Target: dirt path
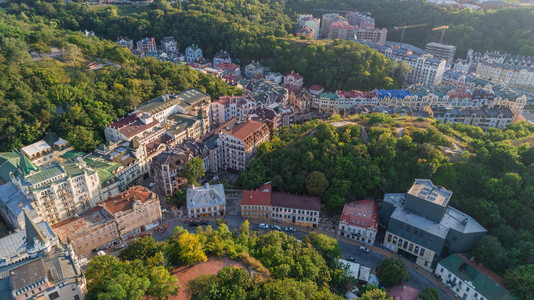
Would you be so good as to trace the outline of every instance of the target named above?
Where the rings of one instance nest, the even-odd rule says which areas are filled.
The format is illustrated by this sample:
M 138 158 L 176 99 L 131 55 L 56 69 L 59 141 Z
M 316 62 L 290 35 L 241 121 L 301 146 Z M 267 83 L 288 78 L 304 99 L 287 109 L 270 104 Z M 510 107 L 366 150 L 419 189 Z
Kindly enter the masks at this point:
M 195 278 L 200 275 L 205 274 L 216 275 L 219 270 L 227 266 L 231 266 L 240 267 L 244 268 L 248 270 L 243 264 L 237 261 L 232 260 L 226 257 L 222 258 L 212 258 L 214 257 L 208 259 L 206 262 L 197 264 L 193 266 L 184 266 L 174 269 L 171 274 L 178 278 L 178 283 L 180 287 L 179 295 L 175 296 L 171 296 L 167 299 L 174 300 L 186 300 L 190 298 L 185 291 L 187 282 Z

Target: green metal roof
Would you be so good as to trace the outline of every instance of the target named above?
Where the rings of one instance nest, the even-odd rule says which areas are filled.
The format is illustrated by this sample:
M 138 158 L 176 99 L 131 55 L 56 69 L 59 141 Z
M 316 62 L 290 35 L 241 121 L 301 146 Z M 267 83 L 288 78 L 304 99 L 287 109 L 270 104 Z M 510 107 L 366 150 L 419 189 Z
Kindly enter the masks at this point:
M 334 100 L 338 99 L 338 97 L 336 93 L 322 93 L 321 96 L 322 98 L 326 98 L 329 99 Z
M 438 263 L 463 281 L 470 281 L 478 292 L 489 300 L 508 300 L 517 299 L 510 294 L 508 290 L 474 267 L 469 263 L 467 257 L 465 260 L 458 254 L 452 254 Z M 461 267 L 465 262 L 465 270 L 460 271 Z
M 31 175 L 26 177 L 26 180 L 32 185 L 49 179 L 62 174 L 65 172 L 57 163 L 51 163 L 44 166 L 37 172 Z
M 62 164 L 62 166 L 66 172 L 68 177 L 76 177 L 84 174 L 85 173 L 77 164 L 72 162 L 70 162 Z
M 10 152 L 0 153 L 0 176 L 4 182 L 11 182 L 10 173 L 16 174 L 19 172 L 18 168 L 20 160 L 20 153 L 16 151 L 14 151 Z
M 20 153 L 20 162 L 19 164 L 20 168 L 23 172 L 26 175 L 30 174 L 31 171 L 36 171 L 38 170 L 33 164 L 27 156 L 22 153 Z
M 101 158 L 90 155 L 84 159 L 88 166 L 96 170 L 99 177 L 100 182 L 103 183 L 115 177 L 116 176 L 112 173 L 121 166 L 121 164 L 111 161 L 105 161 Z
M 75 161 L 77 157 L 82 157 L 87 154 L 84 152 L 74 150 L 70 150 L 61 155 L 60 157 L 73 161 Z

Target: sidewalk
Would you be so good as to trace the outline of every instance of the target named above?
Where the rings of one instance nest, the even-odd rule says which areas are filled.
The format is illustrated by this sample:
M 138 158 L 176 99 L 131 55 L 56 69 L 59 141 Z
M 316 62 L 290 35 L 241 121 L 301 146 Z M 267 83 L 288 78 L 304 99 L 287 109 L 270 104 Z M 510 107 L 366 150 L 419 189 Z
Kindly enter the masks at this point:
M 402 259 L 402 260 L 408 268 L 416 272 L 427 279 L 445 293 L 452 299 L 456 299 L 458 297 L 451 290 L 440 281 L 434 277 L 431 273 L 421 268 L 414 263 L 399 255 L 395 253 L 379 247 L 373 245 L 365 244 L 364 246 L 368 248 L 373 252 L 386 257 L 397 259 Z M 358 247 L 362 245 L 362 242 L 352 240 L 344 237 L 338 236 L 336 232 L 333 232 L 329 230 L 322 230 L 318 228 L 313 228 L 295 225 L 296 224 L 286 225 L 296 228 L 296 230 L 308 233 L 324 234 L 337 240 L 344 243 L 352 245 Z M 280 226 L 284 227 L 283 223 L 279 223 Z M 256 220 L 249 220 L 253 223 Z

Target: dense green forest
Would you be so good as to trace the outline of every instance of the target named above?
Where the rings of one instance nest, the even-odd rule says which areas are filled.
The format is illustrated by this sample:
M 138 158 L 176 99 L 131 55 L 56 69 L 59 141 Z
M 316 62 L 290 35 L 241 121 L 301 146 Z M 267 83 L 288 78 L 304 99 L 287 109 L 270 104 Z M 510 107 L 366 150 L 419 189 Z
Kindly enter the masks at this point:
M 459 124 L 441 124 L 424 119 L 400 118 L 375 113 L 351 117 L 353 124 L 335 128 L 331 123 L 317 120 L 290 127 L 282 127 L 278 137 L 261 145 L 258 151 L 258 158 L 252 162 L 250 170 L 241 173 L 238 182 L 245 188 L 252 188 L 271 180 L 274 189 L 290 192 L 307 193 L 320 196 L 330 212 L 339 213 L 345 202 L 371 196 L 380 199 L 384 193 L 404 192 L 412 185 L 415 178 L 431 178 L 435 184 L 443 186 L 453 191 L 451 205 L 469 214 L 489 230 L 489 234 L 481 240 L 473 252 L 477 260 L 505 277 L 509 286 L 524 299 L 532 299 L 534 291 L 532 283 L 534 263 L 534 201 L 534 149 L 529 142 L 534 131 L 534 126 L 523 123 L 513 123 L 503 130 L 493 128 L 484 133 L 480 128 Z M 365 126 L 368 134 L 368 143 L 362 139 L 361 125 Z M 404 128 L 402 137 L 398 137 L 400 128 Z
M 329 10 L 352 10 L 370 12 L 376 20 L 376 27 L 386 27 L 388 31 L 388 40 L 400 41 L 401 30 L 397 31 L 392 27 L 415 24 L 428 24 L 424 27 L 406 29 L 404 42 L 413 44 L 422 48 L 429 42 L 439 42 L 442 31 L 432 31 L 431 29 L 438 26 L 449 25 L 449 29 L 445 32 L 444 43 L 457 45 L 457 56 L 464 57 L 468 49 L 474 49 L 478 51 L 495 50 L 508 53 L 534 56 L 534 8 L 510 8 L 488 11 L 468 9 L 461 10 L 450 8 L 442 8 L 422 0 L 399 1 L 395 0 L 292 0 L 287 2 L 287 8 L 290 13 L 312 13 L 318 17 Z
M 210 75 L 205 75 L 185 66 L 177 66 L 171 63 L 161 63 L 153 59 L 138 60 L 133 54 L 109 41 L 86 37 L 79 33 L 57 29 L 51 24 L 24 23 L 0 11 L 0 150 L 5 151 L 15 149 L 41 138 L 48 131 L 53 131 L 64 137 L 77 149 L 89 151 L 95 148 L 102 140 L 104 127 L 114 120 L 125 115 L 142 102 L 170 91 L 175 92 L 194 87 L 201 89 L 214 97 L 241 92 Z M 97 62 L 102 59 L 109 59 L 123 66 L 120 68 L 105 67 L 97 71 L 90 71 L 86 66 L 92 62 Z M 33 59 L 27 50 L 45 53 L 51 52 L 51 46 L 63 50 L 55 58 Z
M 186 289 L 193 299 L 341 299 L 346 289 L 355 286 L 354 279 L 348 276 L 344 267 L 338 262 L 341 252 L 337 241 L 324 235 L 311 235 L 299 241 L 294 237 L 278 231 L 261 234 L 250 230 L 248 221 L 244 221 L 240 228 L 231 233 L 226 225 L 220 221 L 216 229 L 198 227 L 194 234 L 180 227 L 174 228 L 174 234 L 167 241 L 159 242 L 148 236 L 137 239 L 121 252 L 118 260 L 111 256 L 104 256 L 91 259 L 86 274 L 88 285 L 87 299 L 119 299 L 140 299 L 145 295 L 164 300 L 167 295 L 175 295 L 178 289 Z M 179 283 L 168 273 L 173 267 L 206 261 L 208 257 L 228 257 L 239 261 L 255 271 L 255 275 L 251 277 L 244 269 L 231 267 L 223 269 L 216 275 L 202 275 L 187 284 Z
M 322 84 L 329 90 L 341 89 L 346 90 L 354 89 L 367 90 L 378 88 L 396 88 L 402 85 L 407 66 L 394 62 L 368 47 L 352 42 L 337 41 L 333 43 L 300 43 L 289 35 L 295 31 L 295 25 L 289 16 L 284 13 L 284 2 L 271 0 L 251 1 L 230 0 L 226 1 L 206 1 L 198 0 L 188 1 L 182 9 L 172 7 L 167 1 L 159 0 L 148 8 L 143 8 L 125 13 L 123 8 L 109 6 L 105 7 L 93 7 L 79 3 L 58 1 L 12 1 L 7 9 L 8 12 L 33 21 L 50 21 L 62 28 L 76 31 L 88 29 L 96 32 L 98 36 L 114 41 L 117 37 L 126 36 L 136 41 L 145 37 L 154 37 L 159 40 L 166 36 L 175 36 L 181 50 L 194 43 L 203 49 L 204 56 L 210 58 L 221 49 L 227 50 L 243 64 L 254 60 L 259 61 L 277 71 L 285 73 L 293 70 L 304 76 L 307 85 Z

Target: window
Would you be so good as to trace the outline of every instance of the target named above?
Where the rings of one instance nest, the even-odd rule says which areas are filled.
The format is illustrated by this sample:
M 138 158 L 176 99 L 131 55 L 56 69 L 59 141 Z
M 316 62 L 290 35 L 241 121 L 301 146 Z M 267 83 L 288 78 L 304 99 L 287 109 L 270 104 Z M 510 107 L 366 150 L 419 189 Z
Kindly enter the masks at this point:
M 420 255 L 421 256 L 423 256 L 425 252 L 425 249 L 421 248 Z
M 403 241 L 402 239 L 399 239 L 398 244 L 398 246 L 401 246 Z

